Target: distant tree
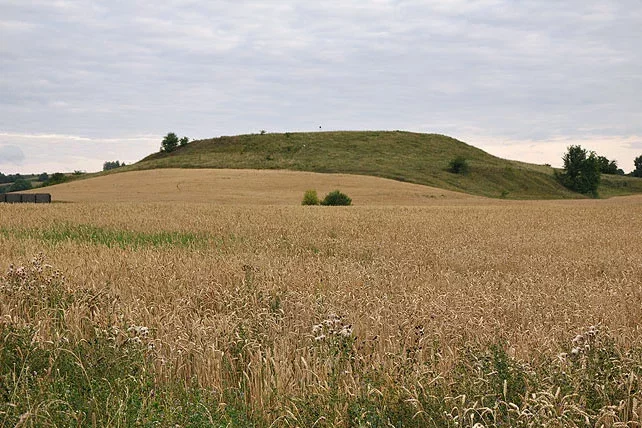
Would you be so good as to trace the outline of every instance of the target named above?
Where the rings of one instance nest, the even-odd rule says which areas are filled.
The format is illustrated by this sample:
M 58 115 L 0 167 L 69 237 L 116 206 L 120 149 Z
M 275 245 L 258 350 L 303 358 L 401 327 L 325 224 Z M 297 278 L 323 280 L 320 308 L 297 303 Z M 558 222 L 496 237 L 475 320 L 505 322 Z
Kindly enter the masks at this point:
M 66 182 L 68 180 L 67 176 L 63 173 L 58 172 L 52 174 L 47 181 L 43 182 L 42 187 L 59 184 Z
M 0 183 L 11 183 L 23 178 L 19 173 L 15 174 L 3 175 L 5 174 L 0 173 Z
M 122 165 L 118 160 L 116 161 L 108 161 L 104 162 L 103 167 L 103 171 L 107 171 L 109 170 L 118 168 L 126 165 L 123 163 Z
M 598 160 L 600 171 L 601 173 L 614 175 L 618 174 L 618 166 L 616 160 L 610 161 L 606 157 L 602 156 L 598 156 Z
M 49 175 L 45 172 L 44 172 L 38 176 L 38 181 L 40 182 L 44 182 L 48 180 L 49 179 Z
M 563 157 L 564 167 L 564 172 L 558 175 L 560 182 L 566 187 L 574 191 L 586 194 L 590 194 L 595 197 L 597 196 L 597 191 L 601 178 L 600 165 L 600 161 L 597 155 L 593 152 L 588 152 L 579 145 L 568 147 L 567 152 Z
M 636 177 L 642 177 L 642 155 L 641 155 L 634 159 L 634 161 L 635 169 L 633 170 L 632 175 Z
M 21 178 L 17 180 L 10 186 L 8 190 L 9 192 L 13 192 L 27 190 L 32 189 L 32 185 L 30 181 Z
M 164 138 L 162 142 L 161 149 L 162 152 L 164 152 L 168 153 L 174 151 L 177 147 L 179 143 L 179 140 L 175 133 L 168 133 Z
M 180 146 L 186 146 L 190 141 L 188 137 L 184 136 L 179 141 Z

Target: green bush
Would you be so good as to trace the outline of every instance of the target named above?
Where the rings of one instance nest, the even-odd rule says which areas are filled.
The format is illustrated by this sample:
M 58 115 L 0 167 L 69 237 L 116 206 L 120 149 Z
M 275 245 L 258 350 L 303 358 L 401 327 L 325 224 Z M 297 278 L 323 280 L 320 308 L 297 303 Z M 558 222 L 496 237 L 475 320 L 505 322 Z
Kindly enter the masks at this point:
M 321 205 L 328 206 L 349 206 L 352 202 L 351 198 L 337 190 L 331 192 L 326 195 L 324 199 L 321 203 Z
M 302 205 L 319 205 L 320 203 L 316 190 L 307 190 L 304 195 L 302 202 Z
M 68 181 L 69 179 L 64 173 L 56 172 L 58 173 L 53 173 L 44 183 L 43 181 L 42 187 L 44 187 L 52 185 L 60 184 Z
M 469 171 L 469 166 L 465 158 L 461 156 L 459 156 L 449 162 L 449 171 L 456 174 L 467 174 Z
M 18 179 L 10 186 L 8 190 L 9 192 L 13 192 L 27 190 L 32 189 L 32 185 L 30 181 L 23 179 Z

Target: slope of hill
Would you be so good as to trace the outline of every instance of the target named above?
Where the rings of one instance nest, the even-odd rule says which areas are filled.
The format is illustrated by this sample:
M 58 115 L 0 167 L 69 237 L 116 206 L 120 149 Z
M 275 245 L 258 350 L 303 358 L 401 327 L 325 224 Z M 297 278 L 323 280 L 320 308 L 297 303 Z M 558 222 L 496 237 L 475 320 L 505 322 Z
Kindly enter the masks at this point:
M 395 205 L 415 206 L 445 203 L 473 203 L 481 198 L 462 193 L 370 176 L 339 174 L 324 174 L 307 172 L 276 170 L 234 169 L 186 169 L 164 168 L 160 169 L 134 171 L 100 176 L 56 185 L 47 188 L 54 201 L 61 202 L 204 202 L 222 205 L 300 205 L 304 192 L 309 189 L 316 189 L 322 198 L 326 193 L 339 188 L 353 198 L 354 204 L 360 206 Z
M 154 153 L 136 164 L 116 170 L 121 171 L 162 168 L 226 168 L 249 169 L 280 169 L 300 171 L 369 175 L 426 185 L 480 196 L 528 199 L 581 198 L 579 194 L 569 191 L 558 183 L 551 167 L 501 159 L 456 139 L 436 134 L 424 134 L 396 131 L 349 131 L 345 132 L 328 132 L 243 135 L 195 141 L 170 153 Z M 619 177 L 606 180 L 600 191 L 604 197 L 642 192 L 642 181 L 626 177 Z M 470 166 L 468 175 L 454 174 L 448 171 L 450 161 L 459 156 L 464 157 Z

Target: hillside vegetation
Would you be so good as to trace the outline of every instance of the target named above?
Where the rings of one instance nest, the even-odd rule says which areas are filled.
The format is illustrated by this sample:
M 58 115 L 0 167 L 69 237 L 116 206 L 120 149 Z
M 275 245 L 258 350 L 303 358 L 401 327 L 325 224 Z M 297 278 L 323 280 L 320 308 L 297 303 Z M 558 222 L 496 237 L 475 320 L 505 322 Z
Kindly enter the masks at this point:
M 498 158 L 463 142 L 443 135 L 414 133 L 397 131 L 352 131 L 348 132 L 331 132 L 240 135 L 195 141 L 170 153 L 155 153 L 134 165 L 119 169 L 119 171 L 162 168 L 226 168 L 249 169 L 281 169 L 328 173 L 344 173 L 376 176 L 490 197 L 504 197 L 522 199 L 563 198 L 578 198 L 583 196 L 572 192 L 560 185 L 555 178 L 553 168 Z M 601 197 L 642 192 L 642 181 L 626 177 L 609 177 L 600 190 Z M 470 167 L 467 175 L 449 173 L 449 163 L 458 156 L 466 159 Z

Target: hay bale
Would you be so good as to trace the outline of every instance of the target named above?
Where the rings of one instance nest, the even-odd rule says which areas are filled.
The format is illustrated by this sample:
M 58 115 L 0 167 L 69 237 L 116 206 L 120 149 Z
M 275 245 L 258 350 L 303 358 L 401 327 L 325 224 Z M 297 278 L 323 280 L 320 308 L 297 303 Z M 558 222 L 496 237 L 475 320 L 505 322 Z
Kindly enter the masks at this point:
M 21 202 L 26 203 L 36 203 L 36 195 L 34 194 L 22 194 L 21 197 Z
M 13 194 L 9 193 L 11 194 L 6 194 L 6 202 L 11 203 L 20 203 L 21 201 L 21 194 Z
M 38 193 L 40 194 L 35 194 L 35 203 L 50 203 L 51 201 L 51 195 L 47 193 Z

